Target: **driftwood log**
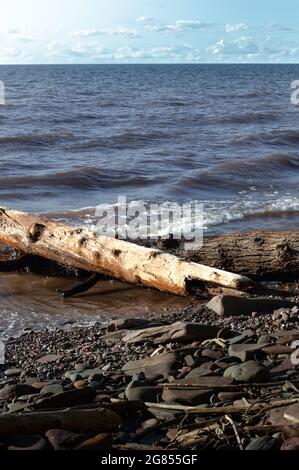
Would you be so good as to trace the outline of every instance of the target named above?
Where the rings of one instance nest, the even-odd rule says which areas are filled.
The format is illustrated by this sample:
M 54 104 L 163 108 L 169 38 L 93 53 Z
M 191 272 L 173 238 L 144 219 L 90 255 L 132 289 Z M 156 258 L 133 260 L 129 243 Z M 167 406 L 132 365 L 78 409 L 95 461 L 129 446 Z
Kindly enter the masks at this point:
M 149 286 L 164 291 L 180 295 L 189 295 L 204 282 L 212 283 L 236 289 L 245 290 L 254 286 L 253 282 L 247 277 L 192 262 L 184 261 L 175 256 L 156 249 L 141 246 L 121 240 L 103 236 L 98 236 L 93 232 L 52 221 L 46 218 L 22 212 L 1 208 L 0 213 L 0 242 L 4 245 L 18 249 L 25 253 L 40 256 L 66 265 L 83 269 L 92 272 L 98 272 L 121 279 L 128 282 Z
M 96 409 L 67 409 L 59 411 L 47 411 L 23 413 L 22 414 L 4 413 L 0 414 L 0 436 L 5 436 L 18 433 L 31 434 L 45 433 L 48 429 L 62 429 L 75 432 L 91 432 L 95 431 L 108 432 L 112 432 L 117 430 L 122 421 L 118 414 L 110 410 L 102 408 Z
M 298 275 L 299 271 L 299 231 L 257 231 L 253 232 L 241 232 L 218 236 L 205 237 L 203 247 L 197 251 L 190 251 L 182 254 L 185 260 L 206 264 L 219 269 L 223 269 L 254 278 L 259 278 L 273 275 L 276 279 L 280 275 Z

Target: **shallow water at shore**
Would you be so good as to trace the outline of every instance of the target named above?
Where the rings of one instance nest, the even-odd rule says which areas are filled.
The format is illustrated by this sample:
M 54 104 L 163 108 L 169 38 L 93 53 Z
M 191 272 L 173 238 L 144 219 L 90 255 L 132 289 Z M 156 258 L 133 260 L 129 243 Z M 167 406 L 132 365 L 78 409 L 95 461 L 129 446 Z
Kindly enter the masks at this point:
M 190 304 L 190 299 L 162 293 L 153 289 L 138 287 L 116 281 L 100 281 L 90 290 L 72 298 L 63 299 L 58 296 L 56 289 L 69 287 L 76 281 L 72 279 L 59 277 L 48 277 L 36 275 L 22 275 L 11 273 L 0 273 L 0 309 L 2 313 L 0 317 L 0 337 L 5 338 L 19 333 L 26 328 L 40 329 L 61 327 L 70 324 L 86 326 L 98 321 L 105 322 L 112 318 L 145 315 L 147 311 L 153 311 L 168 308 L 184 306 Z

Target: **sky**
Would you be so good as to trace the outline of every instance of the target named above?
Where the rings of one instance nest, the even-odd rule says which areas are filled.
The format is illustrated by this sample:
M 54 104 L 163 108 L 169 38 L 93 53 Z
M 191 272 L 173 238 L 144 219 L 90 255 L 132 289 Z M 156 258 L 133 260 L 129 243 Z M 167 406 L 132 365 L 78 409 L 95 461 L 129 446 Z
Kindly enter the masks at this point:
M 299 0 L 129 0 L 0 0 L 0 64 L 73 63 L 299 63 Z

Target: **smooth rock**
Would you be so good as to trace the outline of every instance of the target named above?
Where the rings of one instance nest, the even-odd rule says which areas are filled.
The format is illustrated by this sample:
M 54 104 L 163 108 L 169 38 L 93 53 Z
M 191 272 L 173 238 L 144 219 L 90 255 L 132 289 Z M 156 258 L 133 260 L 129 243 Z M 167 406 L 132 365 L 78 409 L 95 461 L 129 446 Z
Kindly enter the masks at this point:
M 180 321 L 170 325 L 166 325 L 137 330 L 130 333 L 123 338 L 123 341 L 129 344 L 138 344 L 146 342 L 149 342 L 153 344 L 163 344 L 169 342 L 190 342 L 201 339 L 207 339 L 216 337 L 220 327 L 198 324 L 200 323 L 187 323 Z
M 77 389 L 83 388 L 87 386 L 88 386 L 88 380 L 86 379 L 82 379 L 74 382 L 74 387 Z
M 183 364 L 183 356 L 178 353 L 170 352 L 171 353 L 160 354 L 142 359 L 127 362 L 122 368 L 122 372 L 129 376 L 133 376 L 134 373 L 138 373 L 143 372 L 147 379 L 153 379 L 159 376 L 167 379 L 171 375 L 176 374 L 178 370 Z
M 74 448 L 77 445 L 84 440 L 84 435 L 60 429 L 49 429 L 45 434 L 52 447 L 56 450 L 66 450 Z
M 63 392 L 63 386 L 59 384 L 51 384 L 42 388 L 40 393 L 41 395 L 50 394 L 55 394 Z
M 117 319 L 110 322 L 107 327 L 107 331 L 111 332 L 120 330 L 129 329 L 140 328 L 144 328 L 151 323 L 147 320 L 139 318 L 126 318 L 124 319 Z
M 35 409 L 56 408 L 67 406 L 73 406 L 93 402 L 96 396 L 96 390 L 89 387 L 85 388 L 72 390 L 57 394 L 50 397 L 43 398 L 37 401 L 35 405 Z
M 231 366 L 227 368 L 224 372 L 224 376 L 235 380 L 239 382 L 254 382 L 259 383 L 268 381 L 269 375 L 269 370 L 255 361 L 248 361 L 241 364 Z
M 296 403 L 285 407 L 277 408 L 270 410 L 266 420 L 266 424 L 276 425 L 281 426 L 286 426 L 296 424 L 291 420 L 287 418 L 290 417 L 293 419 L 298 420 L 299 423 L 299 403 Z
M 214 360 L 214 361 L 219 359 L 223 357 L 223 353 L 220 351 L 213 350 L 208 348 L 206 348 L 202 350 L 202 357 L 207 358 Z
M 253 343 L 244 343 L 240 344 L 234 344 L 229 346 L 228 352 L 229 356 L 238 358 L 243 362 L 247 361 L 251 358 L 264 347 L 264 345 Z
M 126 390 L 126 396 L 128 400 L 132 401 L 153 402 L 157 402 L 159 394 L 160 396 L 161 394 L 161 389 L 157 387 L 153 386 L 139 386 L 137 387 L 131 388 L 128 390 Z
M 279 449 L 279 441 L 276 439 L 270 436 L 264 436 L 255 439 L 246 446 L 245 450 L 272 450 Z
M 5 439 L 5 442 L 9 450 L 47 450 L 48 446 L 47 442 L 43 437 L 39 435 L 21 434 L 15 434 L 17 435 L 12 435 Z
M 265 347 L 261 350 L 265 353 L 269 355 L 289 354 L 294 350 L 291 347 L 283 345 L 275 344 L 277 345 L 273 345 Z
M 50 363 L 55 362 L 61 359 L 62 357 L 61 355 L 53 354 L 50 354 L 43 356 L 35 361 L 40 364 L 46 364 Z
M 174 402 L 182 404 L 191 405 L 195 406 L 200 404 L 207 403 L 214 392 L 213 393 L 213 389 L 197 390 L 181 390 L 177 389 L 165 388 L 162 395 L 162 400 L 166 402 Z
M 6 377 L 12 377 L 21 375 L 21 374 L 23 371 L 23 369 L 19 368 L 12 368 L 5 370 L 5 372 L 4 373 Z
M 197 369 L 193 369 L 185 378 L 175 381 L 178 383 L 190 384 L 203 385 L 214 387 L 220 386 L 223 385 L 229 385 L 233 383 L 233 381 L 231 378 L 223 376 L 206 376 L 198 375 L 197 373 Z
M 219 315 L 227 316 L 238 315 L 249 315 L 253 312 L 262 313 L 269 313 L 278 308 L 286 307 L 290 307 L 294 305 L 292 302 L 285 300 L 266 298 L 249 298 L 233 296 L 224 294 L 220 294 L 212 298 L 205 306 L 210 309 Z
M 96 368 L 92 369 L 86 369 L 82 371 L 73 370 L 69 371 L 67 371 L 64 375 L 65 378 L 70 380 L 73 382 L 77 381 L 81 379 L 86 379 L 90 377 L 90 376 L 94 376 L 97 375 L 102 376 L 102 370 L 99 368 Z
M 17 383 L 19 384 L 5 385 L 0 391 L 0 399 L 5 400 L 11 400 L 15 398 L 23 395 L 32 394 L 36 393 L 36 389 L 33 387 L 29 385 L 23 384 Z
M 281 447 L 281 450 L 293 450 L 298 451 L 299 449 L 299 437 L 292 437 L 294 438 L 290 438 L 285 441 L 284 442 Z

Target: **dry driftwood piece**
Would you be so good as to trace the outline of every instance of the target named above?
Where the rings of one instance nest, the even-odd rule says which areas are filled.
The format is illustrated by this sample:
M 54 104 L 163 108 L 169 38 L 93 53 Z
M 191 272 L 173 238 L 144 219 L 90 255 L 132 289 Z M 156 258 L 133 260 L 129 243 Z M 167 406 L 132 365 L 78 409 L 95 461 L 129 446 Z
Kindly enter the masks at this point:
M 136 284 L 141 284 L 184 296 L 190 294 L 202 281 L 233 288 L 245 290 L 254 285 L 253 281 L 245 277 L 199 264 L 184 261 L 174 256 L 159 250 L 139 246 L 125 241 L 103 236 L 98 236 L 93 232 L 79 228 L 72 227 L 41 217 L 22 212 L 1 208 L 0 213 L 0 242 L 4 245 L 16 248 L 26 253 L 40 256 L 67 265 L 93 272 L 100 272 Z
M 117 430 L 122 421 L 118 414 L 108 409 L 99 408 L 97 409 L 66 409 L 62 411 L 51 411 L 33 412 L 18 414 L 14 414 L 6 413 L 0 414 L 0 436 L 4 436 L 21 433 L 28 434 L 44 433 L 49 429 L 62 429 L 77 432 L 90 432 L 95 431 L 108 432 L 112 432 Z
M 256 231 L 252 232 L 243 232 L 211 237 L 205 237 L 203 246 L 200 250 L 187 252 L 184 256 L 185 260 L 190 260 L 208 265 L 214 267 L 253 277 L 270 274 L 275 274 L 276 278 L 278 274 L 295 274 L 299 272 L 299 231 Z

